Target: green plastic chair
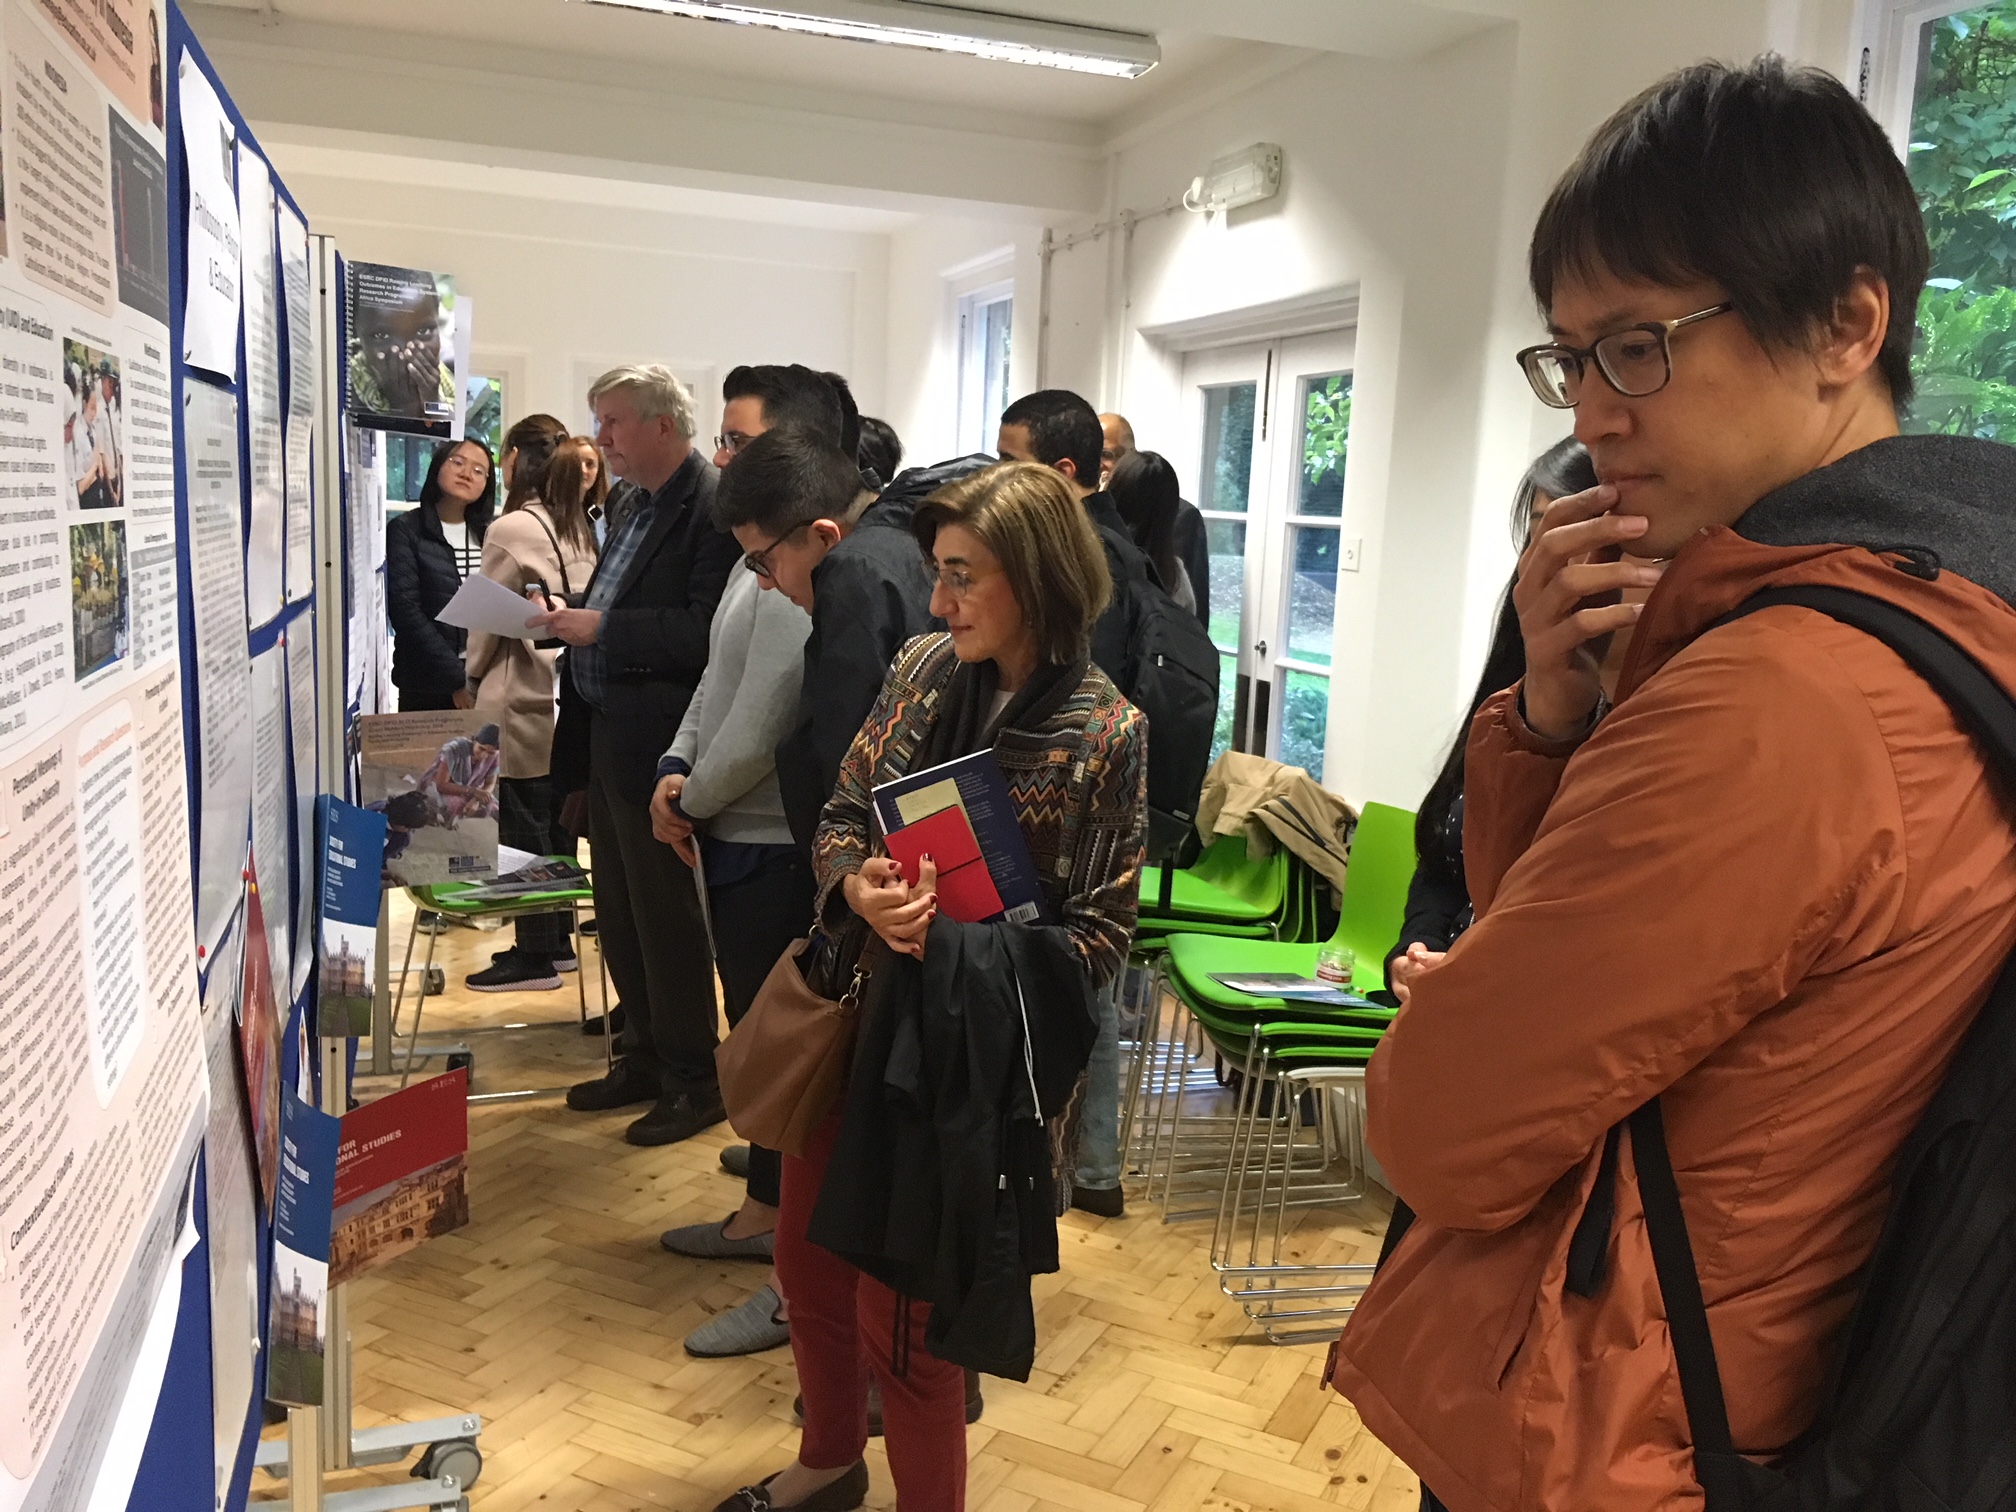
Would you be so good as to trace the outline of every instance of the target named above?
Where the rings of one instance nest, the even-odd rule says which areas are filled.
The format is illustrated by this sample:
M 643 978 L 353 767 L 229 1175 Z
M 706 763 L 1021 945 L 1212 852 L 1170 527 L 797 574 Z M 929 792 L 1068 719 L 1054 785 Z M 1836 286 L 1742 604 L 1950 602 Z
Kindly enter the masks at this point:
M 1355 956 L 1354 986 L 1361 995 L 1384 987 L 1383 959 L 1398 937 L 1404 920 L 1405 896 L 1414 870 L 1413 814 L 1386 804 L 1366 804 L 1354 833 L 1340 914 L 1331 942 L 1349 947 Z M 1246 1005 L 1267 1005 L 1268 1017 L 1307 1013 L 1311 1006 L 1236 993 L 1211 979 L 1215 974 L 1284 973 L 1313 976 L 1319 945 L 1314 941 L 1269 941 L 1220 938 L 1186 931 L 1167 936 L 1168 978 L 1187 1002 L 1211 1004 L 1222 1012 Z M 1392 1010 L 1382 1010 L 1389 1022 Z
M 1290 903 L 1290 856 L 1282 847 L 1261 861 L 1248 860 L 1244 834 L 1219 837 L 1207 847 L 1192 866 L 1171 872 L 1169 905 L 1163 906 L 1164 867 L 1144 866 L 1140 894 L 1142 920 L 1186 920 L 1221 925 L 1271 925 Z

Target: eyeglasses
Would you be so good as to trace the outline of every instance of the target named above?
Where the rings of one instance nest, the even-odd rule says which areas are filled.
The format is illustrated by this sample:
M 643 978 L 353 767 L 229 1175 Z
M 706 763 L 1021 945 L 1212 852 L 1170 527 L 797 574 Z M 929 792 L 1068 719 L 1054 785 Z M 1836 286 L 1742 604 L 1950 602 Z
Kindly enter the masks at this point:
M 740 451 L 747 447 L 755 438 L 738 432 L 731 431 L 718 435 L 714 439 L 717 452 L 724 451 L 731 456 L 739 455 Z
M 1674 320 L 1642 323 L 1604 336 L 1588 349 L 1553 342 L 1524 349 L 1516 357 L 1537 397 L 1549 407 L 1566 409 L 1576 407 L 1590 360 L 1615 392 L 1626 397 L 1644 397 L 1664 389 L 1672 375 L 1670 336 L 1682 328 L 1731 311 L 1735 306 L 1727 302 Z
M 775 574 L 769 558 L 771 553 L 805 527 L 801 525 L 785 532 L 759 550 L 746 553 L 741 560 L 744 568 L 760 578 L 774 580 Z
M 942 586 L 955 599 L 962 600 L 970 594 L 978 583 L 998 574 L 1002 569 L 977 572 L 962 564 L 940 566 L 933 558 L 925 557 L 919 562 L 928 582 Z

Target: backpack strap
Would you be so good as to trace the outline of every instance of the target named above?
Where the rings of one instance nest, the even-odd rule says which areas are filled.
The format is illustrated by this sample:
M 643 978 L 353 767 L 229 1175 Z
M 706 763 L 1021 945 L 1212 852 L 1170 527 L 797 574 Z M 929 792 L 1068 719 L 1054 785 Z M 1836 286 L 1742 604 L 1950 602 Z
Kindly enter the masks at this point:
M 539 524 L 551 543 L 561 573 L 563 593 L 569 606 L 576 606 L 567 568 L 565 554 L 552 527 L 541 513 L 535 513 L 529 506 L 522 510 Z

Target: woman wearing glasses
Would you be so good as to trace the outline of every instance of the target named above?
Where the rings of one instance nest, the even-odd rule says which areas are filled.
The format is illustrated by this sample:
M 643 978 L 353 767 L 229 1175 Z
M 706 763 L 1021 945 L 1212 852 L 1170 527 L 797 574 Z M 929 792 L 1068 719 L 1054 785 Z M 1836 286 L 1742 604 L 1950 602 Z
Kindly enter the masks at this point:
M 918 507 L 911 523 L 944 632 L 909 641 L 846 759 L 814 844 L 820 920 L 830 930 L 864 920 L 883 949 L 863 1014 L 850 1087 L 802 1157 L 786 1157 L 776 1259 L 790 1308 L 805 1427 L 797 1462 L 721 1505 L 730 1512 L 764 1508 L 841 1512 L 861 1505 L 867 1492 L 865 1358 L 879 1388 L 889 1462 L 901 1505 L 916 1512 L 944 1512 L 964 1502 L 966 1366 L 1026 1379 L 1035 1347 L 1029 1272 L 1055 1268 L 1055 1176 L 1076 1161 L 1063 1127 L 1094 1036 L 1093 993 L 1121 969 L 1133 930 L 1145 831 L 1145 721 L 1088 658 L 1091 629 L 1111 592 L 1102 546 L 1062 475 L 1034 463 L 1002 463 L 940 489 Z M 939 911 L 935 865 L 926 857 L 912 886 L 879 846 L 869 795 L 880 784 L 990 748 L 1006 779 L 1012 813 L 1042 882 L 1045 919 L 964 924 Z

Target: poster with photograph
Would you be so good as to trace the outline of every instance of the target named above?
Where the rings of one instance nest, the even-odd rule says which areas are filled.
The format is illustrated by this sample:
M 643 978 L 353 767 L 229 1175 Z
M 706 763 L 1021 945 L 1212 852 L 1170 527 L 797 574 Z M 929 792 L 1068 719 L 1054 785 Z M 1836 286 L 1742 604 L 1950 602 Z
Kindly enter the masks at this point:
M 349 350 L 346 354 L 346 412 L 357 426 L 449 437 L 462 403 L 457 369 L 458 325 L 455 285 L 451 275 L 371 263 L 350 262 L 345 266 Z
M 266 1389 L 267 1400 L 290 1405 L 322 1405 L 327 1339 L 326 1321 L 334 1190 L 343 1120 L 319 1111 L 290 1091 L 284 1095 L 280 1134 L 282 1154 L 273 1221 L 273 1260 Z
M 320 976 L 317 997 L 318 1034 L 332 1039 L 369 1034 L 376 968 L 377 932 L 381 893 L 381 873 L 387 830 L 383 814 L 359 808 L 329 794 L 316 799 L 316 818 L 323 859 L 319 893 Z
M 467 1072 L 458 1068 L 345 1113 L 335 1176 L 334 1220 L 329 1249 L 329 1283 L 343 1285 L 436 1237 L 467 1225 L 466 1160 L 468 1147 Z
M 497 786 L 500 770 L 498 725 L 476 711 L 452 710 L 374 715 L 361 719 L 362 793 L 367 808 L 383 816 L 387 825 L 383 873 L 386 885 L 411 886 L 485 878 L 495 875 L 498 852 Z
M 113 1442 L 165 1283 L 174 1283 L 189 1173 L 204 1137 L 209 1078 L 192 948 L 191 844 L 175 563 L 179 548 L 164 281 L 145 276 L 168 245 L 163 142 L 149 60 L 161 8 L 149 0 L 0 0 L 0 169 L 5 175 L 0 257 L 0 1108 L 0 1229 L 9 1236 L 0 1270 L 0 1512 L 47 1512 L 80 1506 L 93 1482 L 130 1473 L 135 1444 Z
M 115 109 L 109 111 L 113 232 L 119 302 L 165 324 L 169 314 L 169 252 L 166 233 L 167 166 L 157 139 L 152 140 L 131 126 Z
M 63 343 L 63 371 L 65 387 L 64 457 L 66 478 L 77 509 L 108 510 L 124 506 L 124 456 L 120 441 L 123 406 L 118 358 L 78 340 L 67 337 Z

